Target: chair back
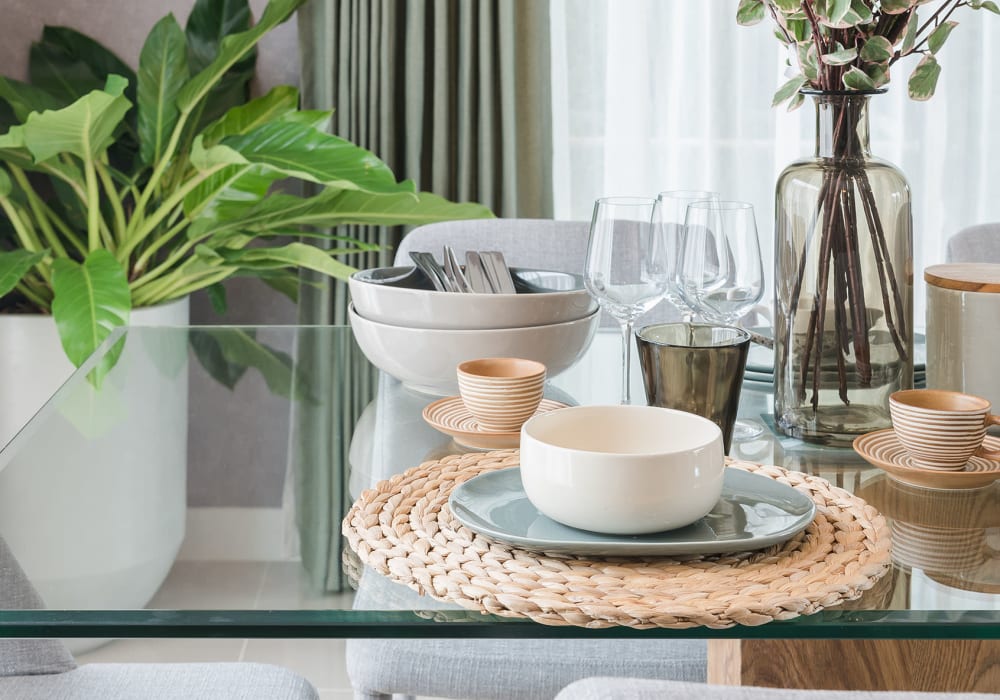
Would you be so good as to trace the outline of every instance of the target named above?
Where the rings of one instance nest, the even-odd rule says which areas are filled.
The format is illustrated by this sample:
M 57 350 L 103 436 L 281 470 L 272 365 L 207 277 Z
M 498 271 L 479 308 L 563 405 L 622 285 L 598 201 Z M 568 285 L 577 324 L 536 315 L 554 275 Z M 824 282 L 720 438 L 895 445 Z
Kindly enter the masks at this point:
M 987 223 L 968 227 L 955 234 L 948 240 L 946 254 L 946 262 L 977 262 L 1000 263 L 1000 223 Z

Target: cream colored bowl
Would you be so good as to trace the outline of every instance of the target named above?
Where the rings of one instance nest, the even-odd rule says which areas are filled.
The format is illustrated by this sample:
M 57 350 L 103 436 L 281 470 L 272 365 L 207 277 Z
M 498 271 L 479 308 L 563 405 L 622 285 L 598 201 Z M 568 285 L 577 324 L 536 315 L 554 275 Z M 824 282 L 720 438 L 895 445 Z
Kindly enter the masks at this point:
M 442 396 L 458 394 L 456 368 L 461 362 L 484 357 L 517 357 L 536 361 L 546 365 L 548 377 L 552 377 L 574 364 L 590 345 L 599 324 L 600 311 L 596 311 L 582 318 L 562 323 L 530 327 L 474 330 L 449 330 L 416 328 L 378 323 L 362 317 L 352 305 L 349 310 L 349 320 L 359 347 L 372 364 L 417 391 Z
M 353 303 L 361 316 L 376 322 L 411 327 L 459 330 L 513 328 L 561 323 L 588 316 L 597 309 L 597 304 L 585 289 L 579 276 L 566 273 L 515 268 L 512 272 L 519 294 L 467 294 L 436 291 L 423 285 L 429 284 L 423 276 L 413 272 L 412 267 L 362 269 L 351 276 L 349 285 Z
M 721 496 L 725 472 L 722 431 L 711 421 L 693 414 L 655 406 L 578 406 L 532 417 L 521 430 L 521 477 L 527 497 L 541 513 L 565 525 L 594 532 L 627 535 L 658 532 L 687 526 L 709 513 Z

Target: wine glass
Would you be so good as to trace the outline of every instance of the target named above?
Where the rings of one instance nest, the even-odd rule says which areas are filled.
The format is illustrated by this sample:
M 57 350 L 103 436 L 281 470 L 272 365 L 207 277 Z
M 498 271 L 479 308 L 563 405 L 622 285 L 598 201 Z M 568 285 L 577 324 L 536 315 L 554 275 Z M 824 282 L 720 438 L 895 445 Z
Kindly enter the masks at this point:
M 585 285 L 589 292 L 607 312 L 620 322 L 622 333 L 623 365 L 622 404 L 629 404 L 631 397 L 630 386 L 631 338 L 634 320 L 662 299 L 669 285 L 668 263 L 669 257 L 665 242 L 651 222 L 655 199 L 639 197 L 611 197 L 598 199 L 595 204 L 590 233 L 585 271 Z
M 660 192 L 657 197 L 653 212 L 653 222 L 666 242 L 668 255 L 668 274 L 672 280 L 675 276 L 680 254 L 687 207 L 692 202 L 705 200 L 718 202 L 720 198 L 718 193 L 709 191 L 675 190 Z M 683 298 L 675 287 L 671 283 L 664 297 L 681 313 L 683 322 L 690 323 L 694 317 L 694 310 Z
M 687 208 L 680 258 L 674 274 L 675 289 L 692 308 L 710 322 L 734 326 L 762 299 L 764 288 L 763 266 L 753 206 L 746 202 L 702 200 L 689 203 Z M 744 440 L 755 438 L 763 432 L 763 426 L 755 421 L 738 420 L 734 428 L 733 439 Z

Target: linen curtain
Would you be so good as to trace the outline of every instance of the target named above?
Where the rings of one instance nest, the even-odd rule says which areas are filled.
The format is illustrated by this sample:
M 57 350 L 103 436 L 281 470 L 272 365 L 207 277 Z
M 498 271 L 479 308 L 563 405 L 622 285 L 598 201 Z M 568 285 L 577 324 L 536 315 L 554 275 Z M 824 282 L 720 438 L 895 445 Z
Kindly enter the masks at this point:
M 597 196 L 628 193 L 654 193 L 667 189 L 717 189 L 727 198 L 750 200 L 755 206 L 766 270 L 772 270 L 774 184 L 784 165 L 813 151 L 814 115 L 810 99 L 796 112 L 770 108 L 773 93 L 784 80 L 785 56 L 768 20 L 748 29 L 735 24 L 737 0 L 552 0 L 555 218 L 587 218 Z M 960 22 L 939 58 L 943 69 L 936 93 L 927 103 L 908 98 L 906 84 L 913 62 L 894 65 L 888 93 L 870 99 L 872 153 L 900 166 L 913 190 L 915 321 L 919 330 L 924 324 L 923 267 L 944 261 L 946 238 L 965 226 L 1000 219 L 1000 198 L 991 195 L 1000 179 L 1000 130 L 993 128 L 1000 104 L 1000 91 L 995 90 L 1000 54 L 1000 17 L 963 8 L 951 18 Z
M 537 0 L 313 0 L 299 11 L 304 108 L 335 109 L 331 131 L 370 150 L 384 160 L 399 178 L 414 179 L 418 188 L 459 201 L 480 201 L 502 217 L 548 217 L 552 216 L 550 57 L 548 3 Z M 345 470 L 352 427 L 376 391 L 375 377 L 353 343 L 332 347 L 330 333 L 303 335 L 298 354 L 303 367 L 317 367 L 325 361 L 329 367 L 319 381 L 327 399 L 314 406 L 299 406 L 293 459 L 294 493 L 302 558 L 315 583 L 329 590 L 339 589 L 340 521 L 348 496 Z M 307 324 L 342 324 L 347 322 L 347 285 L 322 285 L 308 275 L 301 286 L 300 321 Z M 380 245 L 380 251 L 346 261 L 361 268 L 391 263 L 402 228 L 349 226 L 335 232 Z

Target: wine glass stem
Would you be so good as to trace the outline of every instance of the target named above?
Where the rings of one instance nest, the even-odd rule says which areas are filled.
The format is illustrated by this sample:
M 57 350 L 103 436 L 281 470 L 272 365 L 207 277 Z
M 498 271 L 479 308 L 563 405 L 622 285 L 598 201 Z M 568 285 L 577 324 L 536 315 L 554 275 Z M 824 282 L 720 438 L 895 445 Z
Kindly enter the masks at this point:
M 630 380 L 631 342 L 633 323 L 631 320 L 626 320 L 621 323 L 622 335 L 622 350 L 623 354 L 622 361 L 623 372 L 621 402 L 624 406 L 631 403 Z

